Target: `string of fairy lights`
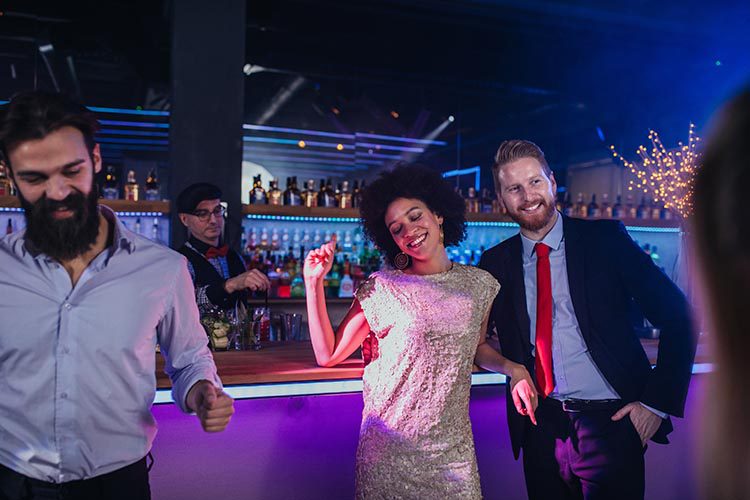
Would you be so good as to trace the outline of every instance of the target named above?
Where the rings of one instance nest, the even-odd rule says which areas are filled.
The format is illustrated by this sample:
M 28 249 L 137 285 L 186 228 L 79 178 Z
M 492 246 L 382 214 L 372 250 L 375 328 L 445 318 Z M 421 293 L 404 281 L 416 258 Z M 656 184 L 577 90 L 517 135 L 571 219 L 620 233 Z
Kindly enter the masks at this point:
M 645 194 L 652 196 L 655 202 L 660 203 L 666 208 L 676 213 L 684 220 L 692 214 L 693 206 L 693 191 L 695 176 L 700 164 L 701 151 L 698 145 L 701 140 L 695 133 L 695 125 L 690 123 L 687 145 L 680 141 L 677 148 L 669 149 L 665 147 L 656 131 L 650 129 L 648 138 L 651 142 L 650 150 L 641 144 L 636 151 L 639 160 L 629 161 L 615 150 L 615 146 L 610 146 L 613 156 L 620 159 L 623 165 L 631 171 L 636 178 L 630 180 L 628 190 L 639 189 Z

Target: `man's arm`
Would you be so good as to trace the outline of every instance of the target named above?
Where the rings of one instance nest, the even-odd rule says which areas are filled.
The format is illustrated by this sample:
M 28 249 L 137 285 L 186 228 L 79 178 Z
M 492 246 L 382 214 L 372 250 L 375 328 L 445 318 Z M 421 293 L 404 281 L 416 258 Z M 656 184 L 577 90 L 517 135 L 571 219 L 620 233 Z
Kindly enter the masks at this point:
M 222 392 L 222 384 L 217 374 L 213 358 L 207 346 L 207 338 L 204 330 L 200 323 L 198 311 L 193 294 L 193 285 L 186 265 L 178 265 L 175 274 L 175 278 L 164 316 L 158 326 L 157 333 L 160 346 L 165 359 L 165 371 L 172 382 L 172 397 L 184 413 L 196 412 L 205 430 L 212 431 L 220 430 L 227 424 L 232 411 L 226 416 L 228 406 L 231 410 L 231 398 Z M 226 419 L 222 427 L 220 419 Z
M 640 401 L 645 405 L 674 416 L 683 416 L 685 402 L 690 380 L 697 342 L 692 321 L 690 307 L 683 293 L 653 262 L 651 258 L 631 239 L 622 223 L 618 223 L 617 229 L 612 240 L 612 250 L 620 277 L 627 291 L 637 302 L 647 319 L 661 331 L 656 367 L 652 371 Z

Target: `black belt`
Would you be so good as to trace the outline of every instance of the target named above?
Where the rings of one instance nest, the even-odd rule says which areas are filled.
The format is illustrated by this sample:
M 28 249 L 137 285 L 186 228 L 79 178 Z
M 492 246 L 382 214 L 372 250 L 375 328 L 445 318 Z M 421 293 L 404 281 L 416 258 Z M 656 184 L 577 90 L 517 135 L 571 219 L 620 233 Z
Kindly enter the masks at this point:
M 5 498 L 5 496 L 23 498 L 30 494 L 35 498 L 55 500 L 61 498 L 75 498 L 80 494 L 87 493 L 87 488 L 91 488 L 91 484 L 99 480 L 103 476 L 97 476 L 92 478 L 59 483 L 54 483 L 36 479 L 24 475 L 4 466 L 0 465 L 0 498 Z M 150 452 L 147 456 L 140 460 L 119 470 L 123 471 L 127 469 L 145 467 L 149 471 L 153 463 L 153 457 Z
M 572 398 L 563 400 L 559 400 L 549 397 L 544 400 L 569 413 L 604 411 L 616 411 L 622 408 L 626 403 L 621 399 L 603 399 L 599 400 L 577 399 Z

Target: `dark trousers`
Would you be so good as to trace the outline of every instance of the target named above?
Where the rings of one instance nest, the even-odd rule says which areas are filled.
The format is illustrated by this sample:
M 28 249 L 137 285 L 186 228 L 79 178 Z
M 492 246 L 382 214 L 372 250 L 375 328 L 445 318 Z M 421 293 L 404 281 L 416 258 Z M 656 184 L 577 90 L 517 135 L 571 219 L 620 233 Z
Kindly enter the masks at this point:
M 60 484 L 50 483 L 27 477 L 8 468 L 0 465 L 0 500 L 151 500 L 146 457 L 135 463 L 107 474 L 84 480 L 72 481 Z
M 628 416 L 616 422 L 610 419 L 616 410 L 565 412 L 560 402 L 547 398 L 540 403 L 536 413 L 538 426 L 531 426 L 523 448 L 523 464 L 529 500 L 570 500 L 575 499 L 598 500 L 643 500 L 645 487 L 644 450 L 639 436 Z

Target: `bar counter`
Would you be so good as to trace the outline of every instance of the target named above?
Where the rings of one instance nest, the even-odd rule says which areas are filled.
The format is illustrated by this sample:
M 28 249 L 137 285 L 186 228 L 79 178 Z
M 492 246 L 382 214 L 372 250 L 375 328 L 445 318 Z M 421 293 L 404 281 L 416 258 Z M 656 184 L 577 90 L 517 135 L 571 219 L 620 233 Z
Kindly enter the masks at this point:
M 363 364 L 358 351 L 350 358 L 336 367 L 326 368 L 317 366 L 310 341 L 266 342 L 260 351 L 218 351 L 213 353 L 220 377 L 226 386 L 323 381 L 361 379 Z M 171 387 L 170 381 L 163 370 L 164 363 L 162 356 L 158 355 L 156 366 L 157 387 L 162 390 Z M 656 363 L 658 339 L 642 339 L 641 341 L 652 364 Z M 700 342 L 695 361 L 696 365 L 704 365 L 710 362 L 707 343 Z M 483 371 L 475 366 L 475 372 Z

